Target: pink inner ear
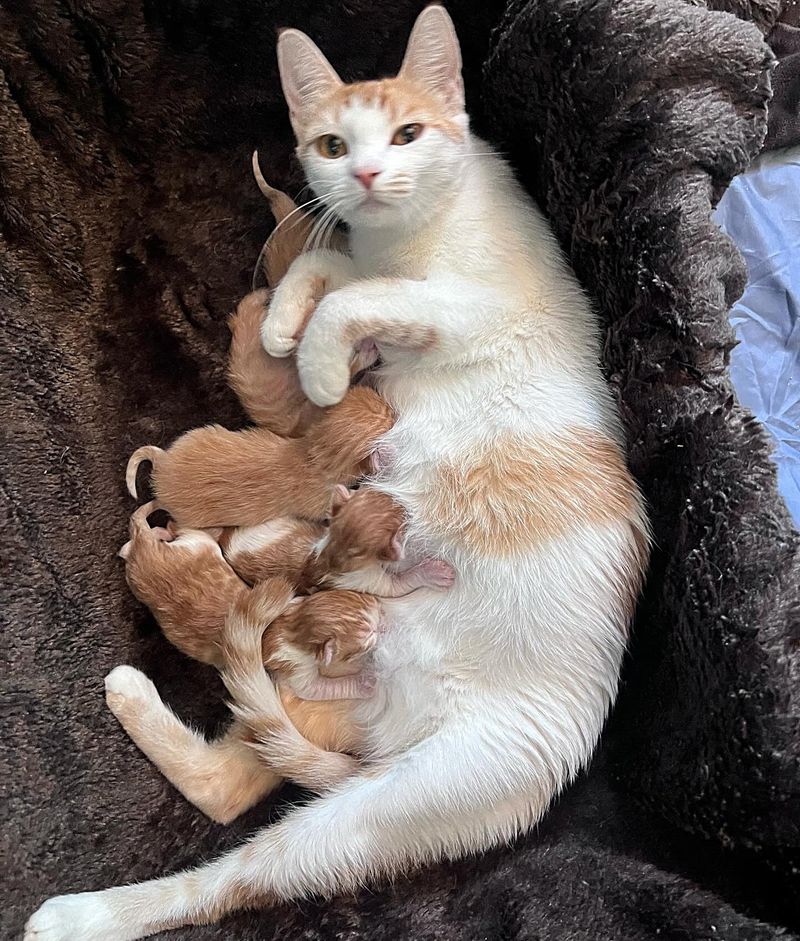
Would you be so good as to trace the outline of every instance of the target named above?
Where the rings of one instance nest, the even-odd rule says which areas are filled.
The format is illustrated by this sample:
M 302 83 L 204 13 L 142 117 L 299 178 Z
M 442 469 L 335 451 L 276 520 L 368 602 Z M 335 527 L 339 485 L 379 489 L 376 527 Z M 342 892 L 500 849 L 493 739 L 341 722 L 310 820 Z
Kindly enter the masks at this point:
M 325 643 L 323 650 L 323 657 L 322 659 L 323 665 L 328 666 L 332 663 L 336 653 L 336 644 L 334 640 L 330 640 Z
M 332 498 L 331 509 L 332 514 L 336 513 L 352 496 L 352 492 L 345 485 L 337 484 L 334 489 Z

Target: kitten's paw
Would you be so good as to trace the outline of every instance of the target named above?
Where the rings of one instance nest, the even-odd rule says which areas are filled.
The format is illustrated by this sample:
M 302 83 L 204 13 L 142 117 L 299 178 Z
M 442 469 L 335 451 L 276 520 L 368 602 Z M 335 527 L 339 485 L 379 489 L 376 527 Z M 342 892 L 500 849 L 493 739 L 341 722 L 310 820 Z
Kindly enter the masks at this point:
M 101 893 L 94 892 L 60 896 L 49 899 L 30 917 L 25 927 L 23 937 L 24 941 L 119 941 L 130 936 L 113 924 L 114 920 L 108 905 L 101 897 Z
M 445 590 L 451 588 L 455 581 L 455 569 L 448 563 L 441 560 L 429 560 L 420 564 L 419 569 L 420 575 L 424 578 L 426 586 L 434 589 Z
M 141 714 L 145 707 L 155 702 L 160 702 L 160 697 L 153 683 L 143 672 L 128 665 L 122 665 L 113 669 L 104 679 L 107 706 L 119 720 L 132 714 Z

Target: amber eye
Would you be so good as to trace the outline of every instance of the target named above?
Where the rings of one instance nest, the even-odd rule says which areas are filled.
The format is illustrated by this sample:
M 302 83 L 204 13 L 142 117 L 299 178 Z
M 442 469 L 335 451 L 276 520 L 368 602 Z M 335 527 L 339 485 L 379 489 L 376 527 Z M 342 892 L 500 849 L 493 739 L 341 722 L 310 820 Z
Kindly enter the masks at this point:
M 316 144 L 318 152 L 324 157 L 334 159 L 341 157 L 347 153 L 347 146 L 344 140 L 336 135 L 329 134 L 324 135 L 317 139 Z
M 419 123 L 412 123 L 400 127 L 395 133 L 391 142 L 394 145 L 406 145 L 418 139 L 423 130 L 423 125 Z

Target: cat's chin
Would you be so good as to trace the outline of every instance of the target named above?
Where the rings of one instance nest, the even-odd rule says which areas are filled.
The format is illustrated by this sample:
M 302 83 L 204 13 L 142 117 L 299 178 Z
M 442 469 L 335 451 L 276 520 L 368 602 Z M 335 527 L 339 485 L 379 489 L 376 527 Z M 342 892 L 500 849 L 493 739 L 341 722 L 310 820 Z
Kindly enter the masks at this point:
M 367 202 L 348 213 L 347 223 L 353 228 L 370 229 L 385 229 L 409 225 L 408 213 L 405 208 L 398 205 L 375 202 Z

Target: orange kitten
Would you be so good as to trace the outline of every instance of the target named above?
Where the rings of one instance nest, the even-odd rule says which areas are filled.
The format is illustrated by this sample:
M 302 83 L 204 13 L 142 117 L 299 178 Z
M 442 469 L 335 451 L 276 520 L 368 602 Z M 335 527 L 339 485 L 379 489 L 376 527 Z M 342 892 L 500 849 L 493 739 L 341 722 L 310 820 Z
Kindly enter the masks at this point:
M 297 436 L 307 430 L 310 424 L 323 415 L 323 410 L 309 401 L 301 389 L 294 358 L 275 358 L 266 354 L 260 339 L 261 325 L 266 313 L 270 292 L 264 288 L 247 295 L 238 305 L 228 324 L 232 334 L 228 365 L 229 382 L 249 416 L 255 423 L 283 436 Z
M 393 426 L 393 414 L 384 401 L 371 390 L 359 387 L 350 390 L 340 404 L 326 411 L 300 439 L 283 438 L 262 427 L 233 432 L 218 426 L 208 426 L 185 433 L 166 451 L 153 446 L 140 447 L 129 460 L 126 476 L 129 492 L 136 497 L 136 472 L 141 461 L 153 462 L 153 485 L 157 499 L 180 526 L 194 528 L 256 525 L 284 514 L 319 520 L 327 514 L 335 484 L 352 482 L 370 470 L 369 456 L 379 438 Z
M 218 544 L 208 531 L 148 526 L 148 517 L 160 508 L 155 500 L 139 508 L 130 519 L 130 539 L 118 553 L 126 561 L 126 578 L 135 596 L 150 608 L 168 640 L 188 656 L 221 669 L 224 664 L 222 636 L 224 621 L 233 603 L 250 589 L 226 561 Z M 264 634 L 264 665 L 293 679 L 293 672 L 302 670 L 302 679 L 289 685 L 300 696 L 312 676 L 317 677 L 317 660 L 327 670 L 350 662 L 374 634 L 378 618 L 378 600 L 352 591 L 331 591 L 294 599 Z M 325 683 L 309 689 L 309 698 L 345 698 L 345 686 L 328 685 L 329 696 L 323 696 Z M 283 543 L 286 558 L 291 561 L 292 545 Z M 348 672 L 335 668 L 333 677 Z M 275 553 L 275 568 L 279 569 L 279 556 Z
M 125 577 L 135 597 L 150 609 L 168 640 L 190 658 L 222 668 L 221 633 L 225 617 L 233 601 L 248 588 L 224 559 L 219 546 L 211 534 L 201 530 L 150 527 L 147 518 L 160 508 L 155 500 L 137 509 L 130 518 L 130 539 L 118 553 L 126 562 Z

